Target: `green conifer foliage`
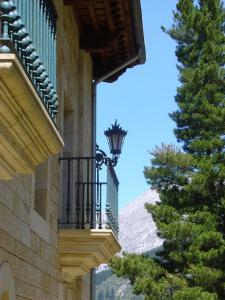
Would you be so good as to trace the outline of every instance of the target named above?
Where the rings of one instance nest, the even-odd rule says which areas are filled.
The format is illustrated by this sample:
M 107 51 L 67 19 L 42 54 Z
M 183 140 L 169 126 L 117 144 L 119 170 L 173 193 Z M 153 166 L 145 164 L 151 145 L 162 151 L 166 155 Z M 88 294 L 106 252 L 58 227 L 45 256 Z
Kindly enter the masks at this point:
M 174 24 L 170 30 L 162 29 L 177 42 L 176 53 L 180 78 L 180 82 L 175 99 L 178 106 L 178 110 L 171 114 L 171 118 L 176 122 L 175 134 L 178 141 L 182 143 L 183 150 L 175 146 L 162 144 L 154 149 L 152 153 L 153 157 L 151 167 L 145 167 L 144 174 L 151 187 L 159 192 L 161 201 L 155 205 L 146 205 L 146 209 L 152 214 L 157 226 L 159 235 L 164 239 L 163 250 L 158 253 L 158 258 L 152 259 L 144 256 L 126 255 L 123 259 L 117 258 L 112 261 L 112 266 L 117 275 L 126 277 L 130 279 L 136 293 L 142 293 L 146 299 L 157 300 L 169 299 L 180 300 L 206 300 L 225 299 L 225 72 L 224 68 L 225 60 L 225 13 L 223 3 L 219 0 L 179 0 L 174 15 Z
M 199 0 L 197 6 L 194 5 L 192 0 L 180 0 L 177 6 L 177 10 L 174 14 L 174 27 L 166 32 L 177 42 L 176 55 L 179 63 L 180 79 L 181 85 L 177 90 L 177 94 L 175 98 L 178 105 L 178 110 L 171 114 L 172 119 L 176 122 L 177 126 L 175 132 L 177 139 L 184 142 L 184 148 L 193 154 L 200 155 L 221 153 L 224 149 L 225 143 L 224 135 L 225 131 L 225 101 L 224 97 L 225 93 L 225 73 L 224 69 L 225 57 L 225 42 L 224 29 L 225 13 L 222 4 L 220 0 Z

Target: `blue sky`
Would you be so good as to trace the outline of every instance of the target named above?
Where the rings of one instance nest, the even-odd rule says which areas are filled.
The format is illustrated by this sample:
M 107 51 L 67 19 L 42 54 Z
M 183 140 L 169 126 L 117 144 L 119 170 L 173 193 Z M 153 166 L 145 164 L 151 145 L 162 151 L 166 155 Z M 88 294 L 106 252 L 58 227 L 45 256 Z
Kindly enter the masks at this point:
M 168 114 L 176 108 L 174 97 L 176 93 L 176 89 L 179 84 L 176 66 L 175 47 L 175 42 L 171 40 L 169 36 L 162 32 L 161 25 L 169 29 L 173 19 L 172 12 L 177 2 L 176 0 L 141 0 L 144 31 L 147 59 L 145 64 L 129 69 L 113 84 L 103 83 L 99 84 L 97 92 L 97 141 L 103 150 L 109 153 L 104 131 L 117 119 L 121 126 L 128 131 L 121 157 L 120 158 L 116 170 L 120 182 L 119 197 L 119 207 L 122 208 L 136 197 L 149 188 L 143 175 L 143 169 L 150 164 L 150 156 L 149 152 L 156 145 L 163 143 L 174 143 L 176 142 L 173 132 L 175 125 L 169 117 Z

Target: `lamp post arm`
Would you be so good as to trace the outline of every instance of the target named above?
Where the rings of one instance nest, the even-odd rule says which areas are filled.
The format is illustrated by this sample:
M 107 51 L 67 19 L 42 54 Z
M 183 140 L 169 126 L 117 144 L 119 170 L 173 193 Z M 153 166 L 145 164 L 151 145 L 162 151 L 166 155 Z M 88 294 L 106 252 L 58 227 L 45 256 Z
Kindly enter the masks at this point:
M 117 164 L 118 160 L 118 155 L 113 155 L 112 158 L 109 158 L 106 153 L 102 150 L 100 149 L 98 145 L 96 145 L 96 167 L 99 171 L 104 163 L 107 167 L 110 163 L 114 168 Z

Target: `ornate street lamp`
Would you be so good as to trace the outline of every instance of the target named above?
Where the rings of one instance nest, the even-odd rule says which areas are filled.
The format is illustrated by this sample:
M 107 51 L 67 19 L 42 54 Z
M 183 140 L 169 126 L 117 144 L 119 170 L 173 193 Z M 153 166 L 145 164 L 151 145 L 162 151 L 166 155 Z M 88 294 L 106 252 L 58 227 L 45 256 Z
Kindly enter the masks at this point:
M 109 148 L 110 148 L 110 152 L 113 156 L 117 155 L 118 156 L 121 154 L 122 148 L 124 141 L 126 134 L 127 136 L 127 131 L 123 130 L 117 122 L 117 120 L 115 120 L 115 124 L 110 128 L 104 132 L 108 140 Z
M 121 153 L 125 137 L 127 135 L 127 131 L 123 130 L 117 122 L 117 119 L 114 124 L 115 125 L 111 125 L 111 128 L 109 128 L 103 133 L 106 135 L 108 142 L 110 150 L 111 155 L 112 153 L 112 158 L 107 157 L 106 153 L 102 150 L 101 150 L 97 144 L 96 148 L 96 156 L 97 166 L 100 167 L 103 163 L 106 164 L 110 163 L 112 166 L 116 166 L 119 156 Z

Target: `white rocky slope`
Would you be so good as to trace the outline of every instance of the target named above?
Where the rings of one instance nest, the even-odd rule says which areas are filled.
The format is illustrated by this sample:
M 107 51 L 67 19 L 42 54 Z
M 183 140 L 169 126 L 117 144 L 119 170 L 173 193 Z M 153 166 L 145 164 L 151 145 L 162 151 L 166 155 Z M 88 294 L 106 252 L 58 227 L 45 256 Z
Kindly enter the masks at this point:
M 151 215 L 146 210 L 144 206 L 146 202 L 147 203 L 155 204 L 156 201 L 159 201 L 159 195 L 154 191 L 149 189 L 145 192 L 136 198 L 125 207 L 121 211 L 119 215 L 119 241 L 122 248 L 121 252 L 136 253 L 136 254 L 145 253 L 150 251 L 161 246 L 162 244 L 162 239 L 159 239 L 156 233 L 157 229 Z M 103 264 L 98 268 L 96 269 L 97 273 L 108 269 L 107 264 Z
M 146 210 L 144 206 L 145 203 L 149 203 L 153 204 L 157 201 L 159 201 L 159 195 L 154 191 L 149 189 L 126 206 L 121 211 L 119 215 L 119 240 L 122 247 L 122 251 L 133 253 L 142 253 L 147 252 L 162 245 L 162 240 L 157 237 L 156 230 L 156 226 L 153 220 L 151 215 Z

